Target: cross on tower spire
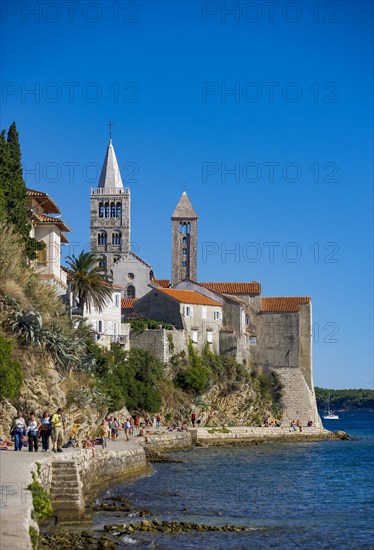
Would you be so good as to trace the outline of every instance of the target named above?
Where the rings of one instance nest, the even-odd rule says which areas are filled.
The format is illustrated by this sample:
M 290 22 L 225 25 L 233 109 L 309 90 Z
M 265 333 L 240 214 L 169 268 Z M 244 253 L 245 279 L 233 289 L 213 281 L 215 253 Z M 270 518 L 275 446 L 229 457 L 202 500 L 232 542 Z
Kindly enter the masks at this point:
M 114 125 L 114 123 L 110 120 L 108 124 L 107 125 L 109 128 L 109 133 L 110 141 L 112 141 L 112 128 Z

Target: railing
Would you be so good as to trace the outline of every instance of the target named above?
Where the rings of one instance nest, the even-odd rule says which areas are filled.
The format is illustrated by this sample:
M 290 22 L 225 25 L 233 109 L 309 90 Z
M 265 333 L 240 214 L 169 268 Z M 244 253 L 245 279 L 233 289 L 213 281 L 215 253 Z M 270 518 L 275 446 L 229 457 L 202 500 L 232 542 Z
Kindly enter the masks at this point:
M 91 195 L 130 195 L 130 189 L 126 187 L 127 188 L 91 188 Z

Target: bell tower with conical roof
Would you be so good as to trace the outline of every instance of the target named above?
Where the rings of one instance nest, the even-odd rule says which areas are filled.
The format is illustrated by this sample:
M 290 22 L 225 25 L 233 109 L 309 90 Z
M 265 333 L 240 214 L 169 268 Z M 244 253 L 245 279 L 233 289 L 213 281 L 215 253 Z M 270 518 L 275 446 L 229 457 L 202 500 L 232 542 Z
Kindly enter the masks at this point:
M 119 260 L 122 254 L 130 250 L 130 189 L 123 186 L 119 167 L 110 134 L 110 138 L 97 188 L 92 188 L 90 196 L 90 251 L 100 256 L 102 265 L 109 269 Z
M 197 227 L 198 217 L 185 191 L 184 191 L 171 217 L 172 223 L 172 286 L 186 278 L 197 280 Z

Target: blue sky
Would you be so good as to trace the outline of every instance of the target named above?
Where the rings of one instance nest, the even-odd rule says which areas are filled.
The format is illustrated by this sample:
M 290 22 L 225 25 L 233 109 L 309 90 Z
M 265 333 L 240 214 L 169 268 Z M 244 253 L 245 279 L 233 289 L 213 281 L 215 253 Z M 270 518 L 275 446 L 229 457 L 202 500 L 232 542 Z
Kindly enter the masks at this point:
M 55 199 L 72 231 L 65 254 L 77 253 L 89 242 L 89 189 L 97 184 L 99 166 L 103 161 L 108 140 L 108 119 L 114 120 L 113 140 L 123 179 L 132 192 L 132 238 L 134 250 L 151 263 L 158 278 L 170 277 L 171 214 L 185 186 L 199 217 L 199 280 L 235 281 L 259 280 L 264 295 L 311 295 L 313 300 L 314 336 L 314 382 L 319 386 L 341 388 L 373 386 L 372 345 L 372 127 L 372 4 L 368 2 L 278 2 L 272 8 L 265 2 L 17 2 L 2 3 L 2 129 L 15 120 L 19 128 L 27 186 L 48 192 Z

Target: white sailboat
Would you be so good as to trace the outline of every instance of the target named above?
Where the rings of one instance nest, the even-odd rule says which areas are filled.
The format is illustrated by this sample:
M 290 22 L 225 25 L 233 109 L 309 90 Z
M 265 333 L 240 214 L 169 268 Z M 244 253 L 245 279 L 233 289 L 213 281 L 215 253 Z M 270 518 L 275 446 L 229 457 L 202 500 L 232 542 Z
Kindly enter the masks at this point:
M 331 403 L 330 394 L 329 396 L 329 400 L 328 405 L 325 410 L 323 417 L 323 419 L 334 420 L 338 420 L 339 418 L 339 417 L 336 413 L 331 410 Z

